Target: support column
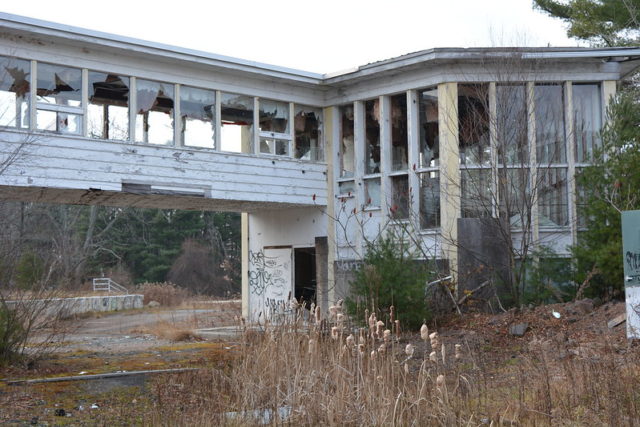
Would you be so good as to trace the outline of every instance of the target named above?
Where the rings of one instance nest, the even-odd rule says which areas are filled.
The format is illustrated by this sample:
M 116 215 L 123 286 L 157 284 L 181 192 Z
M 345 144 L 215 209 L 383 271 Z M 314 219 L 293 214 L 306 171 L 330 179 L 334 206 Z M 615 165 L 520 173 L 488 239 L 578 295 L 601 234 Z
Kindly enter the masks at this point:
M 327 209 L 325 213 L 327 217 L 327 243 L 328 247 L 327 256 L 327 297 L 328 305 L 332 304 L 336 301 L 335 292 L 335 266 L 337 246 L 335 217 L 336 219 L 335 195 L 336 191 L 336 180 L 339 176 L 340 121 L 339 108 L 335 107 L 328 107 L 323 109 L 325 144 L 325 157 L 327 160 Z M 321 308 L 325 314 L 329 306 Z
M 249 294 L 249 213 L 241 213 L 241 276 L 242 316 L 247 320 L 249 320 L 249 315 L 250 311 L 249 302 L 250 295 Z
M 438 86 L 438 109 L 440 156 L 440 189 L 442 254 L 444 258 L 448 259 L 450 271 L 454 281 L 457 280 L 458 258 L 458 249 L 457 220 L 460 215 L 460 183 L 458 117 L 458 90 L 457 83 L 443 83 Z
M 419 150 L 420 142 L 419 137 L 420 133 L 419 126 L 419 100 L 417 91 L 407 91 L 407 110 L 408 132 L 408 180 L 410 191 L 410 196 L 409 217 L 413 224 L 413 230 L 421 230 L 420 217 L 420 184 L 418 175 L 415 170 L 419 167 Z
M 393 190 L 391 180 L 389 174 L 392 168 L 391 127 L 391 102 L 389 96 L 381 96 L 378 101 L 380 104 L 380 138 L 381 162 L 380 166 L 381 186 L 381 198 L 380 202 L 381 214 L 381 221 L 385 221 L 388 216 L 391 215 L 390 209 L 393 205 Z

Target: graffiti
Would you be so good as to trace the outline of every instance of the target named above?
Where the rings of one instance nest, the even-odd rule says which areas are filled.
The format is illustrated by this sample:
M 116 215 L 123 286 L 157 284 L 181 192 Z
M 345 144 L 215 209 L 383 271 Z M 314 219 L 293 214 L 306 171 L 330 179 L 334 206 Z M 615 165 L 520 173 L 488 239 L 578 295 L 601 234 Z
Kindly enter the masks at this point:
M 626 251 L 626 262 L 630 269 L 633 270 L 640 270 L 640 253 L 634 253 L 630 251 Z
M 249 278 L 249 284 L 250 292 L 259 296 L 267 294 L 270 296 L 284 296 L 286 285 L 286 281 L 284 277 L 284 270 L 285 266 L 277 262 L 277 258 L 266 257 L 263 251 L 255 252 L 249 251 L 249 261 L 250 265 Z
M 339 272 L 343 272 L 354 271 L 358 269 L 359 269 L 362 264 L 362 261 L 356 260 L 344 260 L 340 261 L 336 261 L 335 264 L 336 267 Z

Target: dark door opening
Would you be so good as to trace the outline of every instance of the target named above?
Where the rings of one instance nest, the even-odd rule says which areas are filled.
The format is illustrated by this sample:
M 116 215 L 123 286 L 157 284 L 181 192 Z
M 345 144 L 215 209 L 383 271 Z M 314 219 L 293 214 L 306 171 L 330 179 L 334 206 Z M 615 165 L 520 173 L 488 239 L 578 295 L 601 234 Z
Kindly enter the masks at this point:
M 316 302 L 316 292 L 317 288 L 316 275 L 315 247 L 308 248 L 298 248 L 294 249 L 294 284 L 295 299 L 304 303 L 305 308 L 310 309 L 311 304 Z

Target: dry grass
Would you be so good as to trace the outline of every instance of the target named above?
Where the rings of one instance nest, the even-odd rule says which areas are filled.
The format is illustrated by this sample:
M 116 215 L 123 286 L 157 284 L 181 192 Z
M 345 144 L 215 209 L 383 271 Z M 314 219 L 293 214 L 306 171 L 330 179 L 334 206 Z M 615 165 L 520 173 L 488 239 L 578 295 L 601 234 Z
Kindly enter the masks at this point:
M 153 388 L 155 407 L 153 422 L 186 425 L 252 425 L 269 413 L 271 423 L 285 422 L 294 425 L 496 425 L 631 425 L 640 423 L 640 369 L 640 361 L 635 348 L 623 354 L 603 342 L 597 352 L 587 355 L 562 354 L 560 348 L 514 350 L 515 355 L 467 342 L 442 341 L 441 337 L 424 335 L 424 342 L 412 334 L 411 341 L 395 333 L 395 324 L 389 322 L 359 330 L 340 325 L 322 328 L 295 319 L 279 326 L 269 326 L 257 339 L 254 333 L 246 333 L 237 356 L 226 369 L 164 377 Z M 283 419 L 277 419 L 277 408 L 282 408 Z M 229 412 L 237 413 L 232 419 L 224 414 Z
M 202 339 L 190 328 L 183 324 L 173 323 L 161 320 L 152 325 L 134 329 L 130 332 L 134 333 L 149 334 L 154 335 L 158 338 L 175 342 L 192 341 L 198 341 Z
M 163 307 L 173 307 L 181 305 L 189 296 L 189 292 L 185 289 L 164 281 L 163 283 L 143 283 L 138 287 L 138 291 L 144 295 L 144 299 L 143 301 L 145 305 L 152 301 L 156 301 Z

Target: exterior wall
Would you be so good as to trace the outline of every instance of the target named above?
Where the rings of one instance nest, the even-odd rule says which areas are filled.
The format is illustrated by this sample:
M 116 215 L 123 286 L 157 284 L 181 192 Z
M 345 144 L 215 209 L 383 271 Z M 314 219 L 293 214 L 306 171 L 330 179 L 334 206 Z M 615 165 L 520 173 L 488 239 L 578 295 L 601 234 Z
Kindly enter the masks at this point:
M 54 298 L 46 300 L 39 300 L 29 301 L 34 310 L 41 310 L 45 313 L 45 317 L 55 317 L 59 316 L 66 317 L 89 312 L 101 312 L 116 311 L 143 308 L 143 295 L 132 294 L 134 295 L 114 295 L 68 298 Z M 12 306 L 16 304 L 23 304 L 19 302 L 7 301 L 7 306 Z M 41 308 L 36 306 L 42 304 Z
M 273 318 L 273 314 L 280 313 L 288 308 L 290 298 L 294 296 L 293 264 L 295 262 L 292 251 L 296 248 L 316 247 L 316 237 L 326 237 L 327 217 L 322 208 L 298 208 L 294 209 L 265 211 L 247 215 L 248 240 L 247 261 L 247 292 L 243 294 L 243 307 L 247 306 L 247 318 L 254 322 Z

